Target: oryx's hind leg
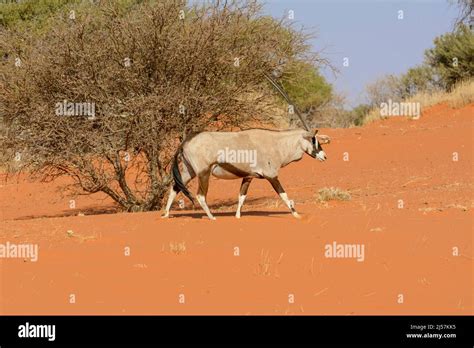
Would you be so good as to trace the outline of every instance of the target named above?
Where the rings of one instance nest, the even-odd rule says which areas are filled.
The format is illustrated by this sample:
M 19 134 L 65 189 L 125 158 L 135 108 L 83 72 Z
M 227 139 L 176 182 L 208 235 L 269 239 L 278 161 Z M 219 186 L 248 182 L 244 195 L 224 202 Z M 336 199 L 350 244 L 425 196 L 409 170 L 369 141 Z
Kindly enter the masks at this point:
M 169 216 L 169 212 L 172 204 L 177 194 L 177 190 L 176 192 L 173 187 L 174 185 L 173 183 L 170 188 L 169 194 L 164 214 L 160 217 L 164 218 L 168 218 Z
M 164 218 L 168 218 L 169 216 L 169 212 L 173 202 L 176 196 L 179 191 L 178 189 L 175 189 L 175 183 L 172 183 L 170 187 L 170 191 L 164 213 L 161 217 Z M 193 171 L 188 168 L 187 165 L 183 164 L 181 169 L 180 170 L 181 176 L 184 184 L 186 185 L 190 182 L 189 181 L 193 179 L 195 175 Z
M 282 199 L 290 210 L 292 214 L 295 218 L 300 218 L 300 216 L 296 211 L 294 207 L 293 202 L 289 200 L 287 195 L 279 181 L 277 177 L 273 178 L 267 178 L 267 179 L 271 184 L 272 186 Z
M 245 200 L 248 190 L 250 184 L 252 180 L 252 178 L 243 178 L 240 189 L 239 197 L 238 201 L 238 205 L 236 214 L 236 218 L 240 218 L 241 216 L 241 209 Z
M 199 186 L 197 194 L 197 199 L 203 209 L 211 220 L 215 220 L 215 218 L 210 211 L 208 206 L 206 202 L 206 198 L 209 186 L 210 170 L 209 170 L 202 173 L 198 174 L 199 184 Z

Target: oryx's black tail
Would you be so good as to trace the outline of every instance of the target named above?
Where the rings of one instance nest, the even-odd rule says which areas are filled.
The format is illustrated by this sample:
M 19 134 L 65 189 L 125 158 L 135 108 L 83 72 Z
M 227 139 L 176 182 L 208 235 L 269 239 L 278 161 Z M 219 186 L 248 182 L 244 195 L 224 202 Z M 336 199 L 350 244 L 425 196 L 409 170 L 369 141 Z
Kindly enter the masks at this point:
M 178 193 L 181 191 L 194 205 L 195 203 L 194 199 L 182 180 L 181 174 L 179 168 L 178 160 L 179 160 L 180 153 L 186 166 L 186 160 L 182 154 L 182 147 L 180 147 L 176 153 L 174 159 L 172 167 L 172 171 L 173 175 L 174 183 L 173 189 Z

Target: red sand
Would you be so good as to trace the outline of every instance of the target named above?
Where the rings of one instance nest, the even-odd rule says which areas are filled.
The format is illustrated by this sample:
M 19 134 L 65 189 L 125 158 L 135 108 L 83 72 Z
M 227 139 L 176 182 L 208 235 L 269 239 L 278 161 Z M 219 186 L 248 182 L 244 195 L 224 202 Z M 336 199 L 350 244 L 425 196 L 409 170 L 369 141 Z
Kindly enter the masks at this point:
M 324 146 L 329 159 L 323 164 L 308 157 L 283 169 L 279 178 L 303 218 L 298 220 L 292 217 L 266 181 L 253 180 L 240 221 L 234 215 L 240 181 L 212 180 L 208 201 L 217 218 L 215 222 L 205 219 L 201 210 L 174 210 L 172 219 L 161 220 L 158 212 L 87 215 L 109 208 L 111 203 L 101 195 L 76 198 L 76 210 L 69 209 L 69 198 L 60 196 L 61 182 L 46 184 L 13 179 L 0 181 L 1 243 L 39 243 L 39 261 L 0 258 L 0 314 L 407 314 L 473 314 L 473 180 L 473 105 L 456 110 L 441 105 L 430 109 L 418 120 L 395 118 L 352 129 L 327 129 L 319 131 L 332 137 L 332 144 Z M 365 260 L 325 258 L 325 244 L 340 243 L 365 244 Z M 318 189 L 332 186 L 351 191 L 351 201 L 331 201 L 326 205 L 316 202 Z M 171 250 L 170 243 L 185 245 L 185 251 L 179 254 Z M 459 153 L 459 162 L 452 161 L 453 152 Z M 404 209 L 397 208 L 399 198 L 404 201 Z M 124 256 L 124 249 L 131 247 L 131 256 Z M 69 303 L 71 293 L 77 298 L 74 304 Z M 234 256 L 234 247 L 240 248 L 240 256 Z M 459 248 L 459 256 L 453 256 L 453 247 Z M 349 161 L 342 160 L 344 152 L 349 153 Z M 185 295 L 185 304 L 179 302 L 180 294 Z M 404 303 L 398 303 L 399 294 L 403 294 Z M 289 302 L 289 296 L 294 295 L 294 303 Z M 75 216 L 82 211 L 87 216 Z

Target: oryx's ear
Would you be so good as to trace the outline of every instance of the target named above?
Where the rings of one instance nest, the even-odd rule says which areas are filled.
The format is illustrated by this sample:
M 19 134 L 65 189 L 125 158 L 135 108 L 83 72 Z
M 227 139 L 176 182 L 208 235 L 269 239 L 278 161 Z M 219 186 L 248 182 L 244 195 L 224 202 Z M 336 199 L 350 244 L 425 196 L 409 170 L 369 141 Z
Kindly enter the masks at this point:
M 319 135 L 315 136 L 317 137 L 319 143 L 322 144 L 326 144 L 330 143 L 330 137 L 326 135 Z

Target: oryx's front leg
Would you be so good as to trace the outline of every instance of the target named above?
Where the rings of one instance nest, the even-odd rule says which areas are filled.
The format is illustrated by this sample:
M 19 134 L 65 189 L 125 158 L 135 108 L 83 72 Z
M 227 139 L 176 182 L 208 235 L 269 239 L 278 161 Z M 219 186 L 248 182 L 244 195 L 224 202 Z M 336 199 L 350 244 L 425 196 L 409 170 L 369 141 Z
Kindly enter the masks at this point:
M 210 170 L 205 172 L 198 174 L 199 184 L 198 192 L 196 197 L 201 206 L 206 213 L 210 220 L 215 220 L 215 218 L 210 211 L 208 205 L 207 207 L 206 198 L 208 190 L 210 174 Z
M 292 214 L 295 218 L 300 218 L 300 216 L 296 211 L 294 207 L 293 202 L 289 200 L 287 195 L 283 188 L 278 179 L 278 177 L 274 177 L 276 178 L 267 178 L 267 179 L 271 184 L 272 186 L 282 199 L 290 210 Z
M 250 184 L 252 180 L 252 178 L 243 178 L 240 189 L 239 197 L 238 201 L 238 205 L 236 214 L 236 218 L 240 218 L 241 216 L 241 209 L 245 200 L 248 190 Z

